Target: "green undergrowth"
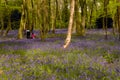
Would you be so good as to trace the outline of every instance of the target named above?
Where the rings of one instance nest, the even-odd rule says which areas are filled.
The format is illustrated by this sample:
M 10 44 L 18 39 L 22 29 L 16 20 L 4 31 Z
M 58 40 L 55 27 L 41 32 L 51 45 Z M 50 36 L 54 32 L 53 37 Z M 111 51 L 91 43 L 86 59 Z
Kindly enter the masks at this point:
M 43 51 L 39 49 L 33 49 L 31 50 L 20 50 L 12 51 L 12 50 L 7 53 L 7 51 L 0 51 L 0 53 L 6 52 L 5 53 L 7 54 L 0 54 L 0 71 L 2 71 L 0 74 L 0 80 L 120 80 L 119 74 L 120 73 L 115 70 L 116 68 L 107 67 L 106 64 L 109 65 L 111 64 L 103 61 L 108 61 L 109 63 L 109 55 L 108 53 L 102 54 L 100 54 L 100 49 L 95 50 L 91 51 L 89 49 L 79 50 L 69 50 L 71 51 L 63 50 L 55 50 Z M 118 58 L 116 53 L 114 56 L 113 54 L 114 59 Z M 105 52 L 105 50 L 101 51 L 101 52 Z M 110 61 L 111 59 L 112 55 L 111 57 L 110 55 Z M 115 66 L 117 66 L 113 64 L 115 63 L 111 63 Z M 120 62 L 116 63 L 117 64 Z M 93 55 L 90 55 L 91 54 Z M 95 55 L 96 54 L 98 55 Z

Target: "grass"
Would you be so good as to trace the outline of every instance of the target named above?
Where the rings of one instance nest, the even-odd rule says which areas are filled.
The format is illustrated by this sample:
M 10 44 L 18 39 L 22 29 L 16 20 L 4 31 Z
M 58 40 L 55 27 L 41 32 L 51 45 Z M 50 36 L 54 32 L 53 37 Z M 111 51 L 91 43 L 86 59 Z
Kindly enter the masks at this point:
M 98 34 L 98 32 L 88 31 L 87 35 L 84 37 L 80 37 L 76 35 L 73 34 L 70 46 L 66 49 L 60 48 L 63 43 L 64 45 L 64 39 L 65 41 L 66 34 L 56 34 L 48 35 L 48 38 L 46 42 L 42 42 L 38 39 L 34 40 L 29 40 L 23 39 L 25 40 L 15 40 L 13 41 L 11 40 L 0 42 L 0 80 L 120 80 L 120 55 L 119 46 L 120 42 L 118 41 L 114 41 L 114 39 L 110 36 L 108 40 L 103 39 L 103 34 L 100 30 Z
M 88 54 L 86 49 L 81 51 L 81 50 L 62 51 L 61 52 L 52 50 L 50 51 L 42 51 L 37 49 L 35 50 L 31 50 L 27 51 L 19 50 L 12 52 L 12 51 L 8 54 L 1 54 L 1 58 L 0 59 L 1 63 L 0 65 L 0 69 L 2 72 L 0 75 L 0 80 L 120 80 L 119 73 L 114 70 L 114 67 L 111 71 L 110 69 L 109 71 L 110 67 L 103 66 L 101 63 L 103 58 L 99 59 L 101 57 L 97 55 L 91 56 L 89 55 L 91 52 L 89 53 Z M 97 51 L 93 51 L 95 55 L 96 54 L 97 54 Z M 105 55 L 108 56 L 108 55 L 109 54 Z M 107 63 L 106 63 L 106 64 L 110 65 Z

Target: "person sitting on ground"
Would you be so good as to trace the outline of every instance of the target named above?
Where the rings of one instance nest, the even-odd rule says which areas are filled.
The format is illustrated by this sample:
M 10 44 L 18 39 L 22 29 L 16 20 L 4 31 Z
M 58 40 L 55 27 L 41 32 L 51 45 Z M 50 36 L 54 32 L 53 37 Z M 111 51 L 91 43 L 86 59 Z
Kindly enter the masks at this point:
M 36 35 L 32 32 L 31 37 L 33 39 L 35 39 Z

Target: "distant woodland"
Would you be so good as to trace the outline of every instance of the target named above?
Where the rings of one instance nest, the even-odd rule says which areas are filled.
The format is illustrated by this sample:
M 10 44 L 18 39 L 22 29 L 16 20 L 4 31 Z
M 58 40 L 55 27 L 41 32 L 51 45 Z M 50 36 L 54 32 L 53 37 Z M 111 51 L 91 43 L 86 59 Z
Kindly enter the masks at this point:
M 30 30 L 31 32 L 35 29 L 39 30 L 40 33 L 39 38 L 43 41 L 48 37 L 46 36 L 50 31 L 54 34 L 56 29 L 61 29 L 66 28 L 68 29 L 68 33 L 65 34 L 67 35 L 64 47 L 66 47 L 69 43 L 71 38 L 71 34 L 74 33 L 78 35 L 79 36 L 85 36 L 86 34 L 86 29 L 93 29 L 98 28 L 104 29 L 105 33 L 105 39 L 107 39 L 107 34 L 108 36 L 107 30 L 108 28 L 112 28 L 113 30 L 113 34 L 118 36 L 118 39 L 120 39 L 120 0 L 0 0 L 0 35 L 2 36 L 6 36 L 9 31 L 12 30 L 17 29 L 18 31 L 18 39 L 22 39 L 24 34 L 24 30 Z

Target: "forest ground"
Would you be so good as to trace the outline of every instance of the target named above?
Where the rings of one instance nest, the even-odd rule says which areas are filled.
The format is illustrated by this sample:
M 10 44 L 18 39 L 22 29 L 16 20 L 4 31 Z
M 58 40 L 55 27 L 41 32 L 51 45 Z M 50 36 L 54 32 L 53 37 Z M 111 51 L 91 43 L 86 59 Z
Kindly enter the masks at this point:
M 3 71 L 0 74 L 0 78 L 2 74 L 3 79 L 8 78 L 17 80 L 17 78 L 12 75 L 16 74 L 23 80 L 44 80 L 41 78 L 46 75 L 48 76 L 43 79 L 46 80 L 74 80 L 79 80 L 81 77 L 81 80 L 97 80 L 95 79 L 104 80 L 102 79 L 109 80 L 120 80 L 120 42 L 117 38 L 117 35 L 113 35 L 112 33 L 112 29 L 108 29 L 108 37 L 107 41 L 104 37 L 104 31 L 101 29 L 96 29 L 86 30 L 86 35 L 85 37 L 81 37 L 74 34 L 72 35 L 72 39 L 70 45 L 65 49 L 62 48 L 63 45 L 66 37 L 67 30 L 63 29 L 57 29 L 55 34 L 49 33 L 45 42 L 42 42 L 39 38 L 33 39 L 26 39 L 24 36 L 24 39 L 18 40 L 17 37 L 17 30 L 10 31 L 8 35 L 5 37 L 0 37 L 0 56 L 1 54 L 0 60 L 1 64 L 0 65 L 0 72 Z M 42 62 L 39 63 L 44 64 L 45 70 L 42 66 L 42 72 L 38 73 L 36 71 L 40 70 L 38 69 L 33 70 L 31 66 L 33 66 L 32 64 L 27 64 L 29 63 L 36 62 L 34 65 L 35 68 L 38 64 L 35 59 L 36 59 L 37 54 L 40 57 L 38 57 Z M 19 67 L 29 67 L 31 73 L 29 74 L 27 73 L 27 69 L 25 68 L 23 72 L 19 71 L 19 69 L 14 62 L 10 61 L 12 57 L 18 64 Z M 37 37 L 38 35 L 39 37 L 39 33 L 38 31 L 34 31 Z M 51 62 L 49 63 L 54 65 L 50 65 L 45 66 L 47 62 Z M 23 60 L 21 60 L 21 54 L 23 58 L 28 58 Z M 34 56 L 32 57 L 32 61 L 29 60 L 31 57 L 30 55 Z M 11 76 L 8 75 L 7 72 L 11 73 Z M 17 57 L 20 62 L 19 63 L 16 58 L 16 57 L 17 55 Z M 38 76 L 38 74 L 42 74 L 42 76 Z M 56 69 L 54 69 L 50 66 L 52 66 Z M 19 74 L 15 72 L 17 72 L 18 70 Z M 62 75 L 60 77 L 60 74 L 64 74 Z M 14 63 L 14 65 L 10 64 Z M 59 70 L 57 73 L 55 72 Z M 73 69 L 74 71 L 70 70 Z M 49 74 L 45 73 L 48 72 Z M 23 62 L 20 61 L 25 61 Z M 58 64 L 55 63 L 57 62 Z M 27 66 L 24 65 L 26 64 Z M 66 70 L 68 69 L 69 71 Z
M 24 38 L 20 40 L 17 39 L 17 31 L 15 30 L 10 31 L 6 37 L 0 37 L 0 45 L 2 45 L 4 44 L 3 48 L 7 47 L 7 49 L 34 49 L 38 48 L 42 50 L 53 49 L 61 49 L 64 43 L 66 36 L 67 30 L 63 29 L 57 29 L 56 32 L 56 34 L 48 33 L 47 38 L 45 42 L 42 42 L 39 38 L 33 39 L 26 39 L 26 36 L 24 36 Z M 72 39 L 70 44 L 68 48 L 66 49 L 80 49 L 91 48 L 89 49 L 103 48 L 105 50 L 110 52 L 115 50 L 119 52 L 120 48 L 120 42 L 117 38 L 117 34 L 115 35 L 112 34 L 112 29 L 109 29 L 108 32 L 108 39 L 106 40 L 104 35 L 105 35 L 103 30 L 99 29 L 93 29 L 89 30 L 86 30 L 86 35 L 85 37 L 81 37 L 74 34 L 72 35 Z M 34 31 L 34 32 L 38 38 L 39 35 L 39 31 Z M 3 46 L 0 46 L 1 47 Z

